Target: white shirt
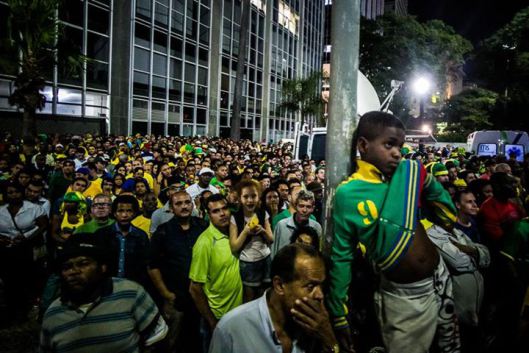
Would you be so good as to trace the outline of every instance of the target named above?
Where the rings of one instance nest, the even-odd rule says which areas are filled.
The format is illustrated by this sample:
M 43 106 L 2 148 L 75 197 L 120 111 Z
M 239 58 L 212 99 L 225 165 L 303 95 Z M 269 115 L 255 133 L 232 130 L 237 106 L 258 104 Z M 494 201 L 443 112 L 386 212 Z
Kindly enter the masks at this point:
M 10 238 L 14 238 L 22 233 L 25 237 L 29 237 L 39 229 L 36 223 L 36 219 L 42 216 L 45 216 L 45 210 L 40 206 L 27 201 L 23 201 L 23 205 L 15 216 L 16 227 L 8 210 L 8 204 L 0 206 L 0 235 L 5 236 Z
M 192 185 L 187 188 L 186 187 L 186 191 L 191 197 L 193 202 L 194 202 L 196 197 L 200 196 L 202 192 L 206 191 L 210 191 L 214 194 L 218 194 L 219 190 L 215 187 L 211 185 L 208 185 L 208 188 L 204 188 L 200 187 L 198 183 Z

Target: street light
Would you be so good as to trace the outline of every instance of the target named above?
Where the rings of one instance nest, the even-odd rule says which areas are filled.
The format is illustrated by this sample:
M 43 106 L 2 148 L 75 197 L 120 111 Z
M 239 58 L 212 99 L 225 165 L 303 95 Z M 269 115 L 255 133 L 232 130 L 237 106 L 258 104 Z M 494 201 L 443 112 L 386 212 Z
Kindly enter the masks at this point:
M 429 134 L 433 133 L 432 132 L 432 128 L 427 124 L 423 124 L 421 128 L 422 132 Z
M 424 112 L 425 98 L 432 88 L 432 84 L 430 79 L 425 76 L 418 76 L 411 82 L 411 88 L 418 98 L 419 106 L 419 118 L 422 118 L 424 116 Z
M 432 85 L 431 86 L 431 81 L 427 78 L 423 76 L 422 76 L 415 79 L 412 84 L 412 88 L 415 93 L 420 96 L 422 96 L 426 95 L 429 91 Z

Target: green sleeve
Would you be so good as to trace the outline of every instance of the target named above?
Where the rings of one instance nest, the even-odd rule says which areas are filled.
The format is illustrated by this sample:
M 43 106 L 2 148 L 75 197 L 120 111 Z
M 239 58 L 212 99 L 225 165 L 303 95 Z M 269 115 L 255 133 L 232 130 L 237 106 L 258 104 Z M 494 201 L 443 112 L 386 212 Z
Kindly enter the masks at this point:
M 343 326 L 347 324 L 345 320 L 346 310 L 345 305 L 348 291 L 352 276 L 352 263 L 355 251 L 358 241 L 354 225 L 353 212 L 350 192 L 353 190 L 348 190 L 345 185 L 338 188 L 334 201 L 333 215 L 334 233 L 334 237 L 331 252 L 330 289 L 327 302 L 331 315 L 335 321 L 335 326 Z
M 426 201 L 427 205 L 433 212 L 436 221 L 442 222 L 440 225 L 451 229 L 456 221 L 457 211 L 448 191 L 437 181 L 433 175 L 427 174 L 424 184 L 422 196 L 424 201 Z
M 211 240 L 206 237 L 204 233 L 197 239 L 197 241 L 193 247 L 192 254 L 192 259 L 190 268 L 189 277 L 192 281 L 199 283 L 206 283 L 208 276 L 209 271 L 210 259 L 211 248 L 208 240 Z

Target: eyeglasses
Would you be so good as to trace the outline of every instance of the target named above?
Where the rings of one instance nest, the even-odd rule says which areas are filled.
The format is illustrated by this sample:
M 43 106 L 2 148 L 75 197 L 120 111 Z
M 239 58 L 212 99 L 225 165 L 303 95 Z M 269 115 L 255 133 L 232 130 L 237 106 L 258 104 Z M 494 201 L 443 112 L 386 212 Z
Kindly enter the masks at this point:
M 96 208 L 104 208 L 109 207 L 112 205 L 109 203 L 96 203 L 98 204 L 93 204 L 93 207 Z

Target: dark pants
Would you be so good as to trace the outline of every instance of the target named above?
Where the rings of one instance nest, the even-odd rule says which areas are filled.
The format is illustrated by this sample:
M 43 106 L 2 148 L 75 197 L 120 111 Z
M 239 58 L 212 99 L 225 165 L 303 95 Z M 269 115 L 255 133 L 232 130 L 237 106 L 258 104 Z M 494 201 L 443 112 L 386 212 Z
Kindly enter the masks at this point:
M 16 321 L 21 322 L 26 320 L 34 298 L 35 279 L 34 274 L 33 250 L 29 243 L 12 247 L 0 247 L 0 278 L 2 279 L 4 288 L 5 314 L 0 315 L 3 324 L 9 324 Z

